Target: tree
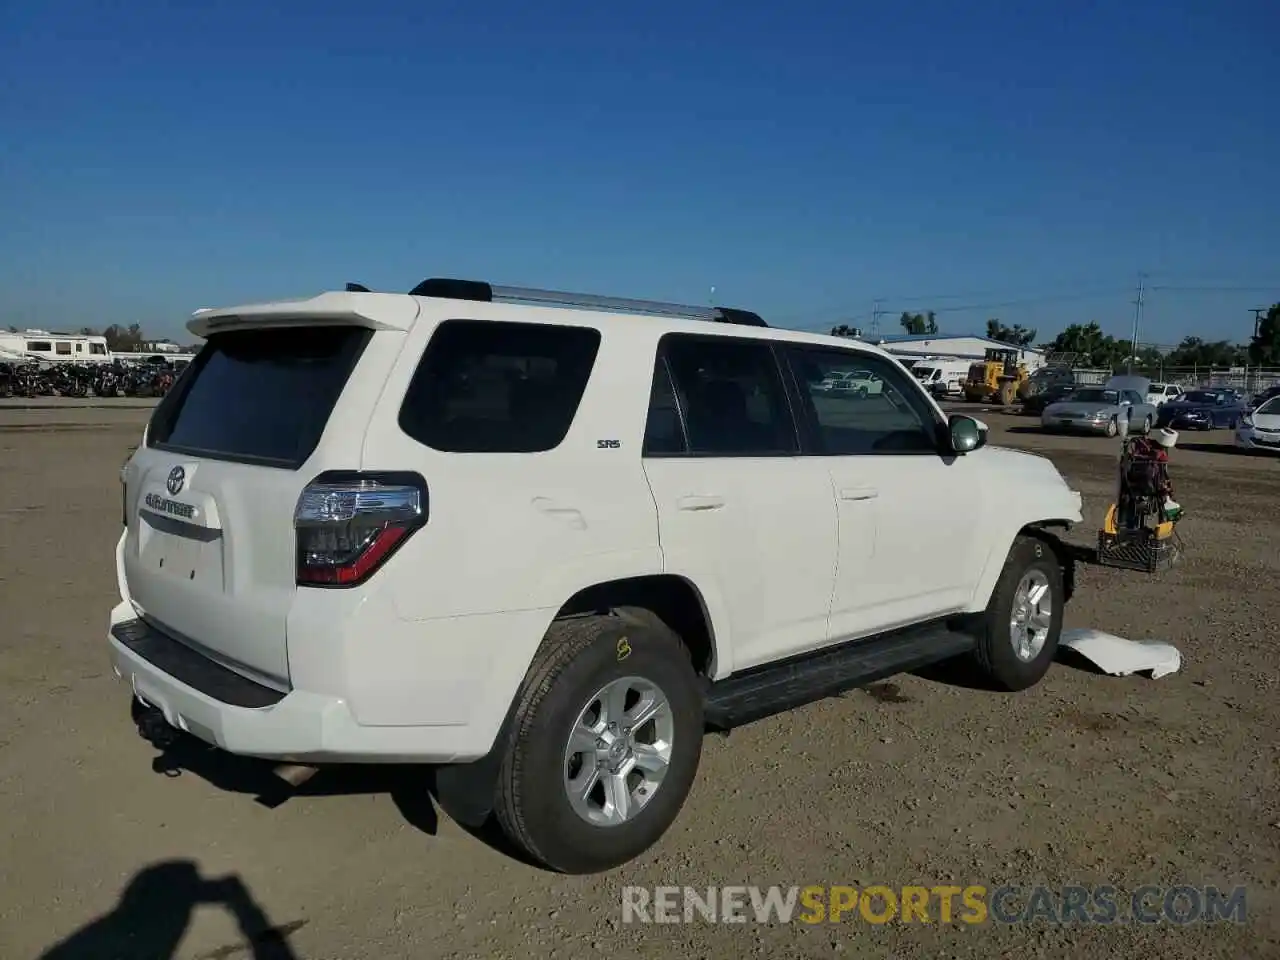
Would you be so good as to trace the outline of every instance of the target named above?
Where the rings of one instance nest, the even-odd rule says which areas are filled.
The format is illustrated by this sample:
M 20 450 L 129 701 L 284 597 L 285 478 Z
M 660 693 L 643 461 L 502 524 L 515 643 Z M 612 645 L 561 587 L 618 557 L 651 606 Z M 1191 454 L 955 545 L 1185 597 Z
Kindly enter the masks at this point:
M 139 352 L 143 350 L 146 340 L 139 324 L 133 324 L 126 328 L 113 324 L 103 330 L 102 335 L 106 338 L 109 349 L 114 352 Z
M 1033 343 L 1037 335 L 1037 330 L 1024 328 L 1020 323 L 1008 328 L 998 320 L 993 318 L 987 321 L 987 336 L 991 339 L 1021 347 L 1026 347 Z
M 861 330 L 850 325 L 844 324 L 840 324 L 831 328 L 830 335 L 838 337 L 848 337 L 852 338 L 861 336 Z
M 1251 363 L 1261 366 L 1280 366 L 1280 302 L 1271 307 L 1261 320 L 1248 348 L 1248 355 Z
M 1088 366 L 1100 368 L 1113 368 L 1122 364 L 1129 353 L 1130 345 L 1124 341 L 1118 341 L 1113 337 L 1104 333 L 1097 322 L 1086 324 L 1073 324 L 1064 329 L 1049 345 L 1050 352 L 1065 352 L 1083 355 Z
M 904 310 L 900 318 L 900 324 L 907 333 L 913 335 L 930 335 L 939 333 L 939 329 L 934 311 L 929 311 L 924 314 L 913 314 Z
M 1207 342 L 1198 337 L 1187 337 L 1163 359 L 1168 366 L 1179 367 L 1188 366 L 1222 368 L 1243 365 L 1247 360 L 1246 350 L 1241 346 L 1224 340 L 1220 341 Z

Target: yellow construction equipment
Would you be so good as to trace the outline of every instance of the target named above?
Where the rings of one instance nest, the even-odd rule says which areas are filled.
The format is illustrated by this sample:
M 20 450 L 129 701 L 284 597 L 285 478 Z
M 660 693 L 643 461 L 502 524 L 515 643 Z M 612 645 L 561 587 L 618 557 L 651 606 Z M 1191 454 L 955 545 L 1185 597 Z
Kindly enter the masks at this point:
M 965 398 L 971 402 L 997 402 L 1008 407 L 1013 404 L 1021 386 L 1029 379 L 1026 367 L 1019 359 L 1020 350 L 1014 349 L 991 348 L 986 350 L 984 360 L 971 365 L 968 377 L 962 386 Z

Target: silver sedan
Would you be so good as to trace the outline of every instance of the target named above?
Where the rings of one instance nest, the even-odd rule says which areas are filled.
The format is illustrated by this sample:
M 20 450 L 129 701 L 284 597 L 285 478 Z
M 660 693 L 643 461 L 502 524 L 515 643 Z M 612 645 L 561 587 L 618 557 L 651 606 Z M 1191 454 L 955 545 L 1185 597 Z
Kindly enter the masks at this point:
M 1112 437 L 1119 433 L 1121 422 L 1127 422 L 1131 433 L 1148 433 L 1157 420 L 1157 408 L 1135 391 L 1126 389 L 1080 388 L 1065 398 L 1046 407 L 1042 414 L 1042 428 L 1047 431 L 1080 432 L 1094 433 Z

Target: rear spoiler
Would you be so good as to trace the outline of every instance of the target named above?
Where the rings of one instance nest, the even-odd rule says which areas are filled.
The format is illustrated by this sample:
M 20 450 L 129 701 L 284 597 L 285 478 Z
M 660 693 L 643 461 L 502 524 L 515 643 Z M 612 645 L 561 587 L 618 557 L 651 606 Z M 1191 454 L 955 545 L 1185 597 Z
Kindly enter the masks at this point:
M 186 325 L 191 333 L 201 337 L 227 330 L 255 327 L 272 327 L 334 325 L 360 326 L 368 329 L 406 331 L 412 327 L 420 311 L 419 303 L 413 298 L 395 294 L 357 293 L 353 291 L 325 293 L 309 299 L 272 302 L 225 308 L 208 308 L 196 311 Z

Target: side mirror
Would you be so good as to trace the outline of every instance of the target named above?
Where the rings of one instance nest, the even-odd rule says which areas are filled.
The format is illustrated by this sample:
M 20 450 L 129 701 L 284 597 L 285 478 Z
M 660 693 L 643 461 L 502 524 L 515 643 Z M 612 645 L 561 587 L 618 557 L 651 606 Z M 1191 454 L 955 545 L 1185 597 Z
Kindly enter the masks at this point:
M 951 449 L 956 453 L 961 455 L 976 450 L 985 445 L 987 437 L 987 430 L 985 425 L 974 419 L 963 415 L 952 415 L 949 419 L 949 436 Z

